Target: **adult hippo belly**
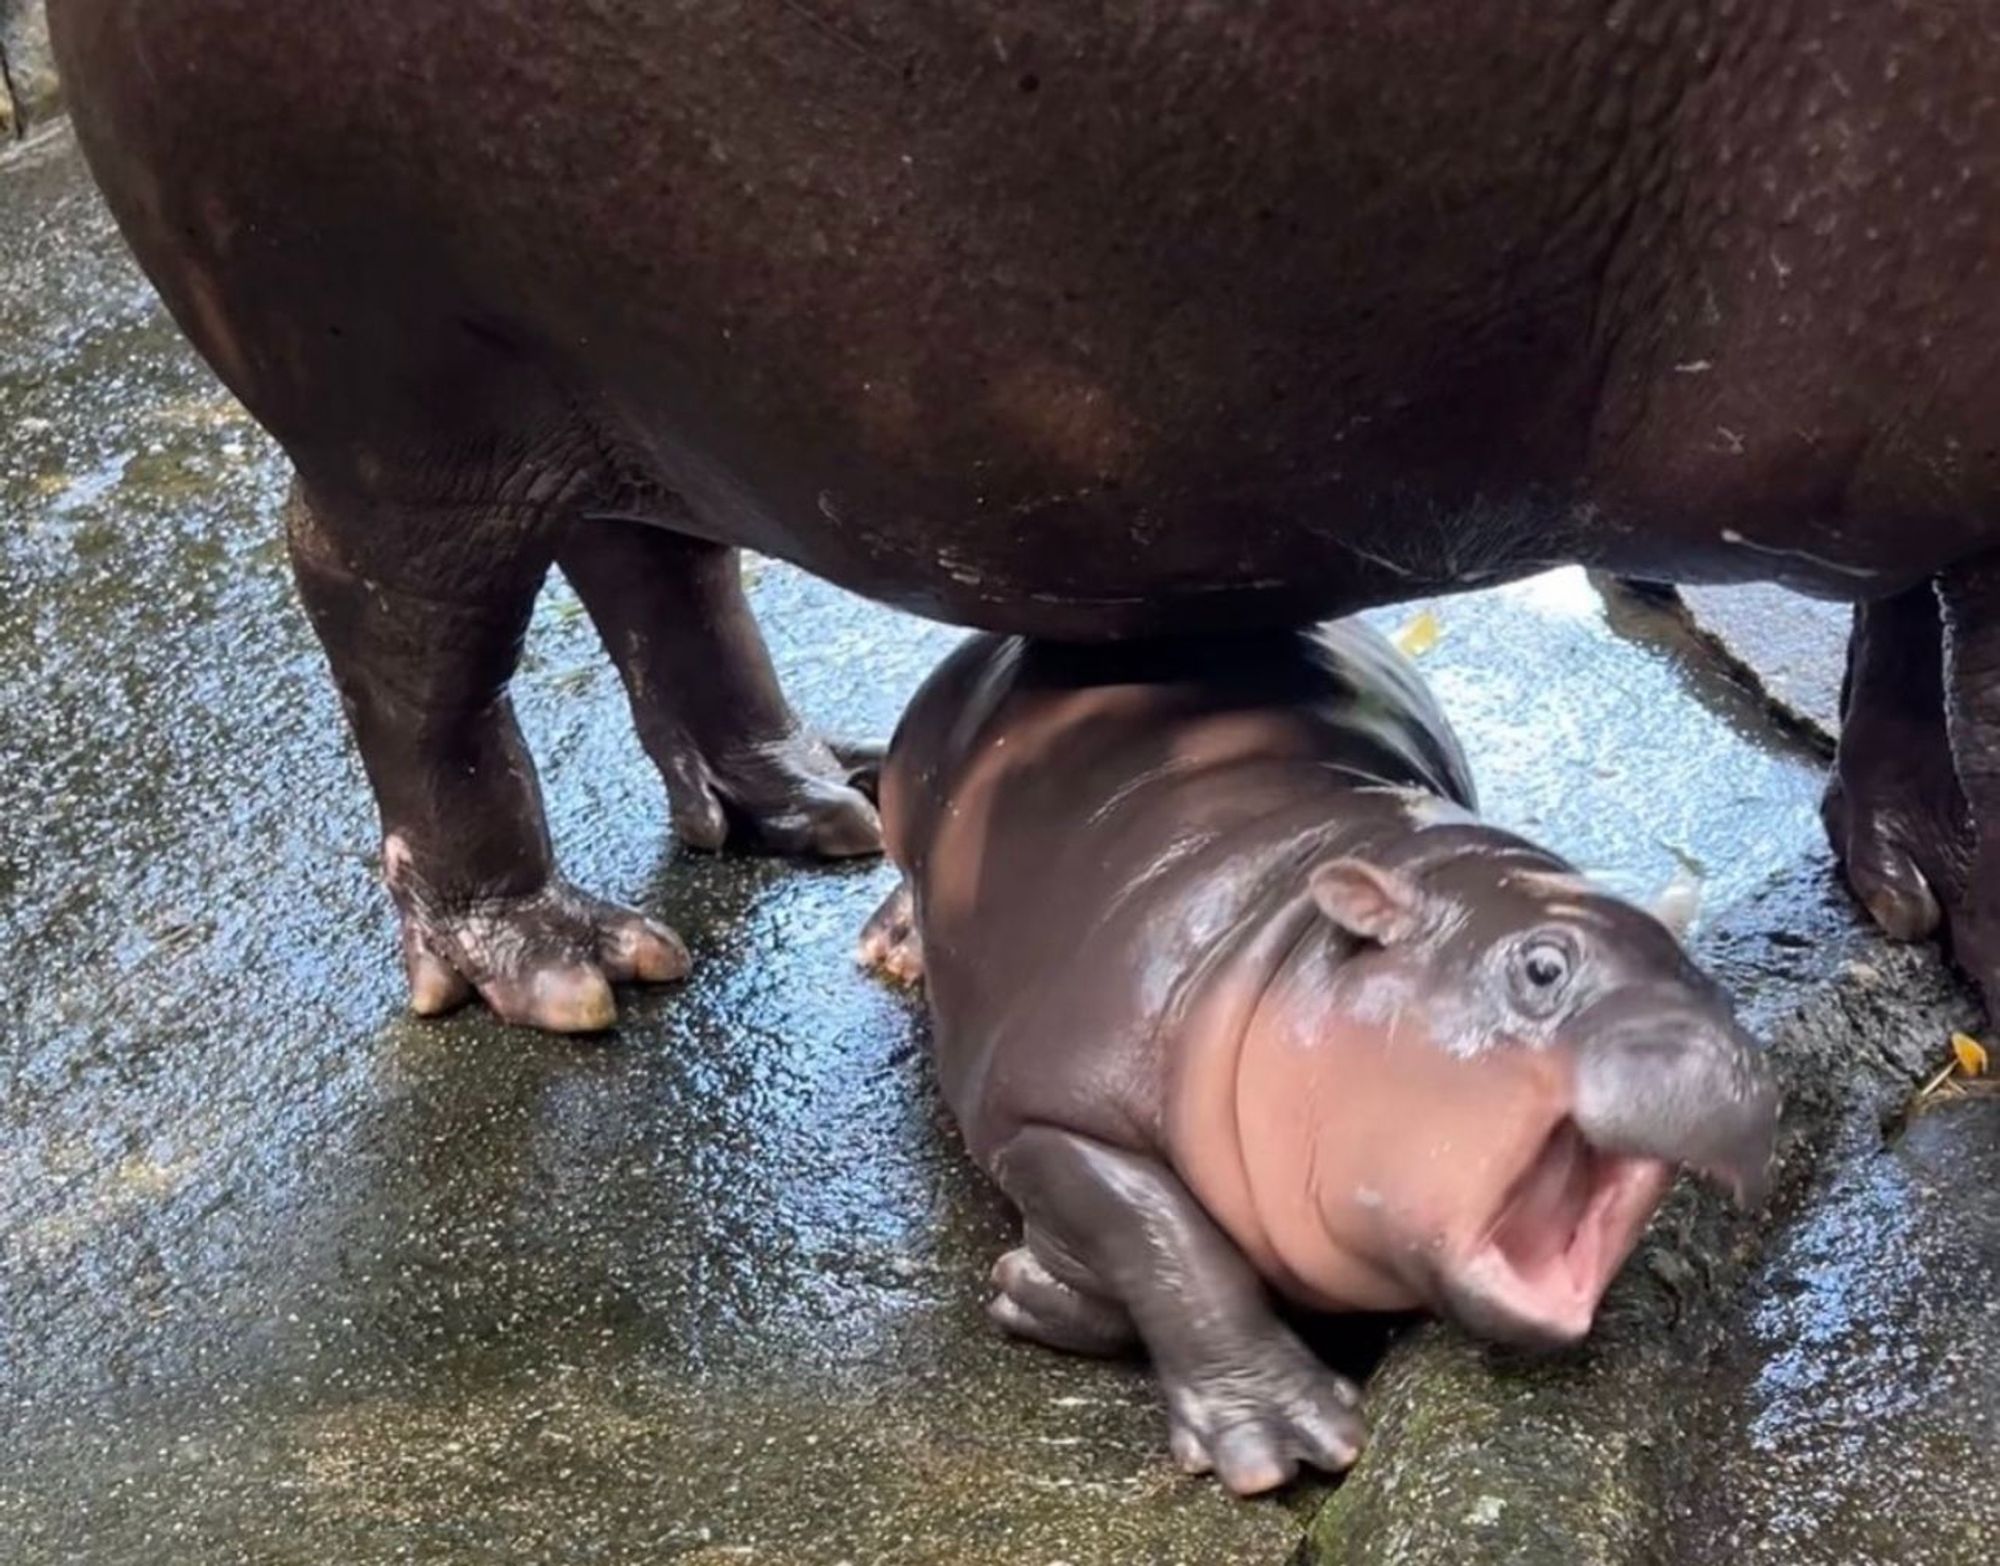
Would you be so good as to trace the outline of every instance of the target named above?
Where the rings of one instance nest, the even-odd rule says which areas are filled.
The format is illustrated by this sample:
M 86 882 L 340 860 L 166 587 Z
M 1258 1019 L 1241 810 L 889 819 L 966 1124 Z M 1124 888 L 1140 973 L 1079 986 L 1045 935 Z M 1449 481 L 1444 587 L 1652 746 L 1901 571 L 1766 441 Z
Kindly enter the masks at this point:
M 792 716 L 744 605 L 731 549 L 753 546 L 891 604 L 974 626 L 1074 640 L 1294 622 L 1576 560 L 1655 578 L 1775 579 L 1862 604 L 1831 826 L 1856 889 L 1890 930 L 1916 936 L 1948 917 L 1966 965 L 2000 992 L 2000 710 L 1983 671 L 2000 667 L 2000 573 L 1987 558 L 2000 447 L 2000 34 L 1888 7 L 1456 4 L 1427 0 L 1103 7 L 954 0 L 473 0 L 304 7 L 249 0 L 51 0 L 53 28 L 84 148 L 128 238 L 184 328 L 296 463 L 292 556 L 376 791 L 416 1005 L 431 1012 L 479 992 L 505 1016 L 550 1027 L 600 1027 L 613 1015 L 607 978 L 671 978 L 685 961 L 670 931 L 568 888 L 553 868 L 532 771 L 504 697 L 534 592 L 553 562 L 573 581 L 619 664 L 684 838 L 837 853 L 873 849 L 879 828 L 839 757 Z

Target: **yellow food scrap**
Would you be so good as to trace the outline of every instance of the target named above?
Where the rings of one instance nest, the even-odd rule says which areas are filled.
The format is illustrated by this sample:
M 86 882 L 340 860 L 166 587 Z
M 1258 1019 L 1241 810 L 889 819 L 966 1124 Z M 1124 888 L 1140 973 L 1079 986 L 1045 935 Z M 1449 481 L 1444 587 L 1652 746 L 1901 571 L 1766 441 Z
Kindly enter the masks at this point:
M 1951 1055 L 1918 1089 L 1911 1106 L 1913 1110 L 1919 1110 L 1939 1102 L 1971 1096 L 1983 1096 L 2000 1087 L 2000 1077 L 1988 1078 L 1989 1055 L 1987 1048 L 1969 1035 L 1955 1032 L 1950 1037 Z
M 1435 614 L 1427 609 L 1417 615 L 1397 633 L 1393 641 L 1406 656 L 1418 657 L 1432 649 L 1440 639 L 1441 629 Z

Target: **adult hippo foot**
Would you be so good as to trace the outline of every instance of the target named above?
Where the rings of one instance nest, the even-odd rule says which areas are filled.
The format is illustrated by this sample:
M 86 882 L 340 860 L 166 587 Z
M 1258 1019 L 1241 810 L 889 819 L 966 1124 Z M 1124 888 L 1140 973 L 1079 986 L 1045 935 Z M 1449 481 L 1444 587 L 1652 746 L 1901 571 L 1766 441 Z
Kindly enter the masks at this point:
M 483 898 L 448 911 L 399 892 L 403 953 L 413 1010 L 424 1017 L 444 1014 L 478 995 L 501 1021 L 561 1033 L 589 1033 L 611 1028 L 618 1015 L 611 985 L 621 982 L 661 983 L 682 980 L 690 969 L 688 951 L 675 931 L 632 910 L 585 894 L 559 880 L 530 895 Z
M 1836 761 L 1822 805 L 1822 819 L 1851 889 L 1877 925 L 1894 940 L 1926 940 L 1946 925 L 1963 935 L 1956 907 L 1963 899 L 1974 842 L 1972 818 L 1960 782 L 1948 730 L 1938 595 L 1928 583 L 1909 592 L 1856 608 L 1842 696 L 1841 733 Z
M 799 720 L 785 697 L 745 596 L 737 551 L 675 534 L 667 527 L 600 521 L 576 525 L 558 552 L 559 564 L 583 601 L 626 687 L 636 729 L 666 783 L 675 833 L 689 847 L 712 851 L 731 846 L 834 859 L 881 852 L 881 828 L 871 794 L 882 763 L 880 748 L 831 745 Z
M 836 745 L 805 730 L 772 741 L 738 736 L 705 747 L 687 739 L 659 747 L 655 754 L 668 792 L 673 829 L 683 845 L 708 852 L 732 846 L 772 853 L 833 859 L 874 855 L 882 850 L 881 824 L 871 793 L 882 762 L 880 747 Z
M 858 944 L 857 959 L 863 967 L 892 982 L 909 987 L 919 986 L 923 977 L 923 956 L 921 938 L 916 925 L 913 894 L 907 881 L 891 892 L 866 923 Z
M 1874 757 L 1849 765 L 1845 753 L 1822 799 L 1822 821 L 1851 891 L 1883 933 L 1894 940 L 1917 941 L 1938 934 L 1962 889 L 1971 850 L 1970 825 L 1946 756 L 1942 774 L 1905 753 L 1906 772 L 1887 776 L 1873 768 Z
M 1189 1474 L 1214 1473 L 1232 1493 L 1247 1496 L 1273 1490 L 1292 1480 L 1303 1463 L 1333 1473 L 1352 1465 L 1366 1439 L 1356 1387 L 1326 1367 L 1286 1329 L 1274 1325 L 1268 1336 L 1242 1346 L 1242 1353 L 1226 1363 L 1181 1367 L 1163 1364 L 1158 1367 L 1170 1417 L 1170 1448 L 1177 1463 Z
M 676 837 L 688 847 L 716 853 L 726 847 L 835 860 L 882 853 L 882 821 L 865 786 L 881 764 L 878 750 L 830 744 L 809 731 L 770 742 L 748 738 L 705 748 L 678 745 L 659 761 Z

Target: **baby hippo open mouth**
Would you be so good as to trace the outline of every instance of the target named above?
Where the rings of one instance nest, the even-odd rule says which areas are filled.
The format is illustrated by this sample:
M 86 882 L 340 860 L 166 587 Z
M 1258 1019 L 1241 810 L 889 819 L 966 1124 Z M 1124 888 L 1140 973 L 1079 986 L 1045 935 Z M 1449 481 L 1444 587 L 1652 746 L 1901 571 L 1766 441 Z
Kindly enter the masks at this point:
M 972 637 L 925 684 L 903 720 L 883 774 L 884 828 L 905 881 L 864 932 L 863 959 L 927 986 L 940 1084 L 971 1148 L 1023 1215 L 1023 1242 L 996 1265 L 993 1317 L 1011 1332 L 1080 1353 L 1144 1346 L 1162 1382 L 1175 1458 L 1245 1494 L 1281 1485 L 1303 1463 L 1339 1469 L 1364 1439 L 1355 1396 L 1273 1314 L 1272 1293 L 1323 1311 L 1431 1309 L 1488 1338 L 1540 1347 L 1578 1340 L 1681 1167 L 1758 1200 L 1775 1138 L 1778 1104 L 1756 1046 L 1664 920 L 1599 890 L 1550 853 L 1478 821 L 1465 761 L 1445 719 L 1405 661 L 1365 626 L 1347 622 L 1310 632 L 1077 649 Z
M 1508 1190 L 1490 1233 L 1460 1265 L 1461 1288 L 1479 1282 L 1496 1310 L 1513 1303 L 1524 1321 L 1567 1322 L 1573 1304 L 1581 1307 L 1576 1330 L 1587 1330 L 1592 1307 L 1631 1230 L 1633 1216 L 1648 1214 L 1673 1172 L 1663 1161 L 1601 1153 L 1589 1145 L 1572 1121 L 1561 1122 L 1517 1184 Z
M 1452 1266 L 1450 1309 L 1464 1323 L 1502 1338 L 1569 1340 L 1588 1331 L 1597 1301 L 1673 1178 L 1673 1167 L 1661 1160 L 1602 1153 L 1590 1145 L 1571 1121 L 1562 1121 L 1517 1184 L 1507 1190 L 1490 1231 Z

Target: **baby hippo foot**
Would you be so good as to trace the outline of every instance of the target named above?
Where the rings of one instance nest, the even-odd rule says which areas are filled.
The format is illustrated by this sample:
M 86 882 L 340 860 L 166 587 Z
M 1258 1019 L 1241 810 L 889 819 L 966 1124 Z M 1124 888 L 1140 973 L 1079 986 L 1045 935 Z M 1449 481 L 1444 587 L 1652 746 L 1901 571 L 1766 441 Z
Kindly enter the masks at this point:
M 483 898 L 459 908 L 444 909 L 396 884 L 393 868 L 390 883 L 401 913 L 403 958 L 414 1012 L 436 1017 L 479 995 L 501 1021 L 561 1033 L 588 1033 L 611 1028 L 617 1016 L 611 985 L 616 982 L 664 983 L 684 979 L 690 960 L 681 939 L 665 925 L 556 881 L 530 895 Z
M 1122 1352 L 1137 1340 L 1129 1315 L 1117 1304 L 1055 1278 L 1027 1244 L 1005 1253 L 994 1266 L 991 1280 L 998 1292 L 988 1306 L 989 1317 L 1007 1333 L 1066 1352 L 1103 1356 Z
M 1366 1438 L 1357 1389 L 1325 1365 L 1286 1329 L 1277 1326 L 1265 1339 L 1243 1345 L 1229 1363 L 1192 1366 L 1157 1365 L 1170 1417 L 1170 1448 L 1177 1463 L 1189 1474 L 1214 1473 L 1231 1492 L 1244 1497 L 1273 1490 L 1292 1480 L 1302 1462 L 1327 1472 L 1339 1472 L 1352 1465 Z
M 698 850 L 717 851 L 729 843 L 778 854 L 828 858 L 874 855 L 882 849 L 881 824 L 872 797 L 881 751 L 864 747 L 836 747 L 804 729 L 775 742 L 749 741 L 707 750 L 687 743 L 670 747 L 660 765 L 669 797 L 673 828 L 681 842 Z
M 924 974 L 921 938 L 916 928 L 912 893 L 906 881 L 890 893 L 864 926 L 858 948 L 858 960 L 863 967 L 892 982 L 909 987 L 920 985 Z

